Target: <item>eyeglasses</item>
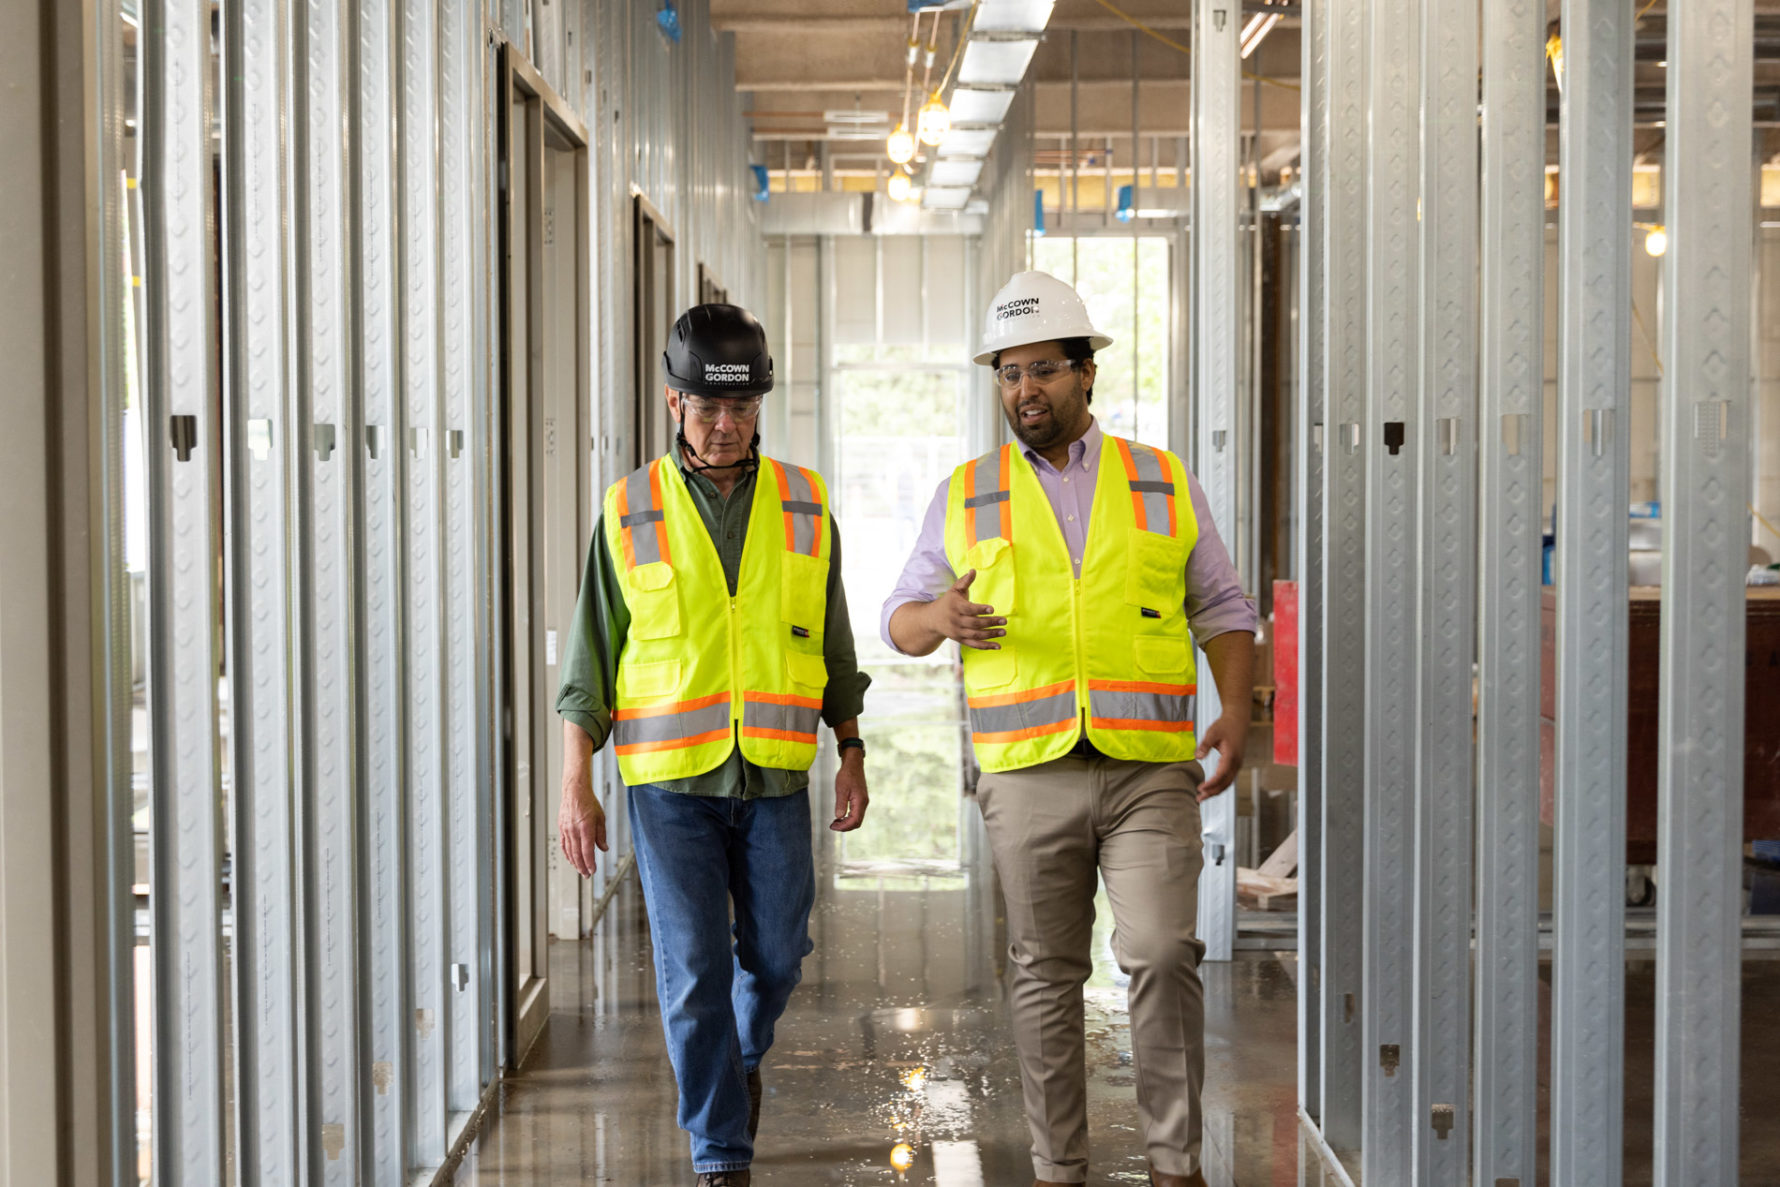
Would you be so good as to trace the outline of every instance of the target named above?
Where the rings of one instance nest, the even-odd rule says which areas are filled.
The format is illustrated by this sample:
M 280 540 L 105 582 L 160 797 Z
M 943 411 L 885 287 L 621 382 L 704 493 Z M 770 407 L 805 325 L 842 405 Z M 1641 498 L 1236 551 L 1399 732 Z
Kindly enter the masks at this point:
M 714 424 L 725 411 L 737 422 L 748 422 L 757 418 L 763 401 L 763 396 L 755 396 L 735 398 L 710 398 L 692 395 L 682 395 L 681 402 L 687 413 L 703 424 Z
M 1075 370 L 1079 364 L 1077 360 L 1040 360 L 1022 366 L 1011 364 L 996 368 L 995 375 L 1001 387 L 1011 390 L 1019 387 L 1025 377 L 1029 377 L 1041 385 L 1046 385 L 1068 372 Z

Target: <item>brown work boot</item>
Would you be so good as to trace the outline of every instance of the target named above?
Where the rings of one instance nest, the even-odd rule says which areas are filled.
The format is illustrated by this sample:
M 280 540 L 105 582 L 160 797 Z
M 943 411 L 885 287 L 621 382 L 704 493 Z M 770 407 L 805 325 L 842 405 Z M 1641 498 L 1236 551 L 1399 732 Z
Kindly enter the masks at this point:
M 732 1170 L 700 1173 L 697 1178 L 696 1187 L 751 1187 L 751 1171 L 748 1169 Z
M 1202 1172 L 1196 1171 L 1190 1175 L 1177 1175 L 1160 1172 L 1151 1166 L 1149 1174 L 1152 1187 L 1208 1187 Z
M 751 1140 L 757 1136 L 761 1103 L 763 1095 L 763 1086 L 760 1071 L 757 1067 L 747 1073 L 747 1085 L 750 1102 L 749 1120 L 747 1129 Z

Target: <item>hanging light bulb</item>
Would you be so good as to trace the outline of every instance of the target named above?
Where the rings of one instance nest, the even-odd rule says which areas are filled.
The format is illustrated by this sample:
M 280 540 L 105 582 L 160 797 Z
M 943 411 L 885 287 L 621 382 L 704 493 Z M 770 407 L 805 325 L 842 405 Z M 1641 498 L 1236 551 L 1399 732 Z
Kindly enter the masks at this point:
M 1665 228 L 1661 225 L 1655 225 L 1650 228 L 1646 236 L 1644 246 L 1647 254 L 1653 257 L 1662 257 L 1666 251 L 1668 244 L 1668 238 Z
M 886 150 L 889 158 L 895 164 L 902 165 L 911 160 L 915 153 L 915 138 L 907 131 L 906 124 L 899 123 L 895 131 L 891 133 L 887 140 Z
M 905 169 L 898 168 L 888 181 L 887 188 L 888 194 L 892 200 L 899 202 L 907 201 L 912 191 L 912 179 Z
M 911 1147 L 906 1143 L 898 1143 L 892 1148 L 890 1159 L 892 1166 L 899 1172 L 905 1172 L 912 1166 L 914 1159 L 914 1153 Z
M 928 102 L 919 109 L 917 127 L 918 136 L 922 143 L 936 148 L 950 131 L 951 119 L 949 111 L 936 90 L 931 94 Z

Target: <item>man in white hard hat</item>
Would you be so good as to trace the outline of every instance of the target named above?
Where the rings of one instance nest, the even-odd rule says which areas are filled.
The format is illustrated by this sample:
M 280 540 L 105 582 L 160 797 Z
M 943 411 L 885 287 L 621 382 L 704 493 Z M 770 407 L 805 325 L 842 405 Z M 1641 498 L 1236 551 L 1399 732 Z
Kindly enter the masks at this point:
M 1163 1187 L 1204 1184 L 1200 1168 L 1204 1012 L 1195 924 L 1201 849 L 1200 801 L 1227 790 L 1242 762 L 1253 689 L 1255 608 L 1242 590 L 1196 481 L 1173 453 L 1101 433 L 1091 412 L 1096 351 L 1109 345 L 1072 287 L 1042 272 L 1015 275 L 990 305 L 977 363 L 993 367 L 1005 416 L 1017 441 L 963 465 L 935 492 L 918 543 L 882 613 L 887 644 L 908 655 L 928 655 L 947 638 L 960 644 L 975 754 L 983 773 L 976 790 L 1005 898 L 1012 967 L 1011 1006 L 1038 1185 L 1086 1182 L 1088 1171 L 1082 983 L 1088 978 L 1096 876 L 1105 883 L 1115 921 L 1115 956 L 1128 977 L 1136 1093 L 1153 1183 Z M 1195 643 L 1208 659 L 1225 713 L 1194 738 Z M 1208 781 L 1198 760 L 1216 750 L 1216 774 Z

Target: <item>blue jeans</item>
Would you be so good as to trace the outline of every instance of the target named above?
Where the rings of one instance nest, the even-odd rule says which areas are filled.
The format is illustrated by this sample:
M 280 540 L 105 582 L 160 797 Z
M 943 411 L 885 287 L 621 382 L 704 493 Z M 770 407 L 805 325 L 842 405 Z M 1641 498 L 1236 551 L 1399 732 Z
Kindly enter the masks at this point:
M 746 1078 L 771 1047 L 775 1026 L 801 976 L 801 959 L 814 948 L 807 929 L 815 892 L 808 794 L 754 799 L 698 797 L 643 784 L 628 788 L 632 830 L 653 943 L 658 995 L 669 1053 L 679 1087 L 678 1125 L 689 1133 L 695 1173 L 748 1168 L 754 1146 L 747 1132 L 749 1105 Z M 734 900 L 733 941 L 729 907 Z

